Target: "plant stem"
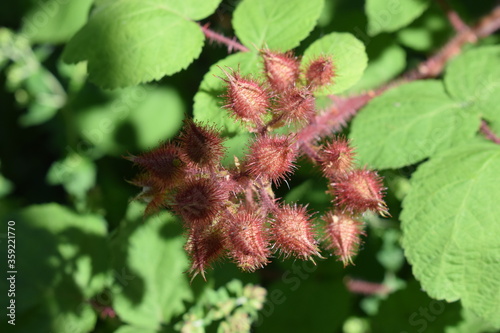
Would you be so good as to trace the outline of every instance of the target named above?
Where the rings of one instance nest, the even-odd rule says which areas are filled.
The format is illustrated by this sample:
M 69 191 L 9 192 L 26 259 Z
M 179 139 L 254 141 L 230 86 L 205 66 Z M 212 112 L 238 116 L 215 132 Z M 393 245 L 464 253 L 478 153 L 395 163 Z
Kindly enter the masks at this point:
M 204 24 L 206 25 L 200 26 L 202 30 L 205 35 L 209 40 L 214 41 L 220 44 L 226 45 L 228 48 L 228 52 L 230 53 L 235 50 L 243 52 L 246 52 L 250 50 L 237 41 L 235 37 L 231 38 L 226 37 L 223 35 L 213 31 L 208 28 L 208 24 Z
M 481 123 L 480 130 L 484 135 L 487 139 L 497 144 L 500 144 L 500 137 L 495 134 L 484 120 Z

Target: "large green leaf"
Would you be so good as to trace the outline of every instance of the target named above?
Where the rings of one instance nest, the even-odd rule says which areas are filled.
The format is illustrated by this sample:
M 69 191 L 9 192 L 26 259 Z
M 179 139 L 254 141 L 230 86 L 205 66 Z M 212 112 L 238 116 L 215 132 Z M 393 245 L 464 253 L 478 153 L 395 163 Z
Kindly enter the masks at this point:
M 421 282 L 423 288 L 431 297 L 450 301 L 461 300 L 463 306 L 495 325 L 500 326 L 500 278 L 500 257 L 498 236 L 500 232 L 498 199 L 500 195 L 500 146 L 487 142 L 476 142 L 458 147 L 431 159 L 426 163 L 420 166 L 411 179 L 412 189 L 403 201 L 403 212 L 401 216 L 403 235 L 402 243 L 408 260 L 412 264 L 414 276 Z
M 75 0 L 69 1 L 53 0 L 49 0 L 44 2 L 38 2 L 23 20 L 23 24 L 21 33 L 32 41 L 39 43 L 57 43 L 66 41 L 84 25 L 87 20 L 88 13 L 94 0 Z
M 307 1 L 299 0 L 276 0 L 272 1 L 264 0 L 243 0 L 235 10 L 232 23 L 236 34 L 242 43 L 248 47 L 260 49 L 267 47 L 274 50 L 286 51 L 293 48 L 297 47 L 302 40 L 307 37 L 314 27 L 322 11 L 324 0 L 311 0 Z
M 159 79 L 164 76 L 173 74 L 187 67 L 193 60 L 199 56 L 204 40 L 204 36 L 199 26 L 194 20 L 201 19 L 211 14 L 222 0 L 192 0 L 186 1 L 164 0 L 119 0 L 117 1 L 100 1 L 101 5 L 96 8 L 88 22 L 70 41 L 67 45 L 63 55 L 65 61 L 71 63 L 88 60 L 89 79 L 104 88 L 114 88 L 128 86 Z
M 124 223 L 113 244 L 114 268 L 124 275 L 117 279 L 114 292 L 113 307 L 124 322 L 143 328 L 157 329 L 163 324 L 168 323 L 173 316 L 181 314 L 185 309 L 183 302 L 192 299 L 192 293 L 185 272 L 188 267 L 188 261 L 183 247 L 185 240 L 181 233 L 181 223 L 170 214 L 165 212 L 144 221 L 140 215 L 144 210 L 144 205 L 132 202 L 128 214 L 129 221 Z
M 432 155 L 437 152 L 467 141 L 474 136 L 479 126 L 480 118 L 465 105 L 452 99 L 447 95 L 441 82 L 428 80 L 413 82 L 390 90 L 370 102 L 353 120 L 350 136 L 357 151 L 361 164 L 367 164 L 378 169 L 391 168 L 396 168 L 415 163 Z
M 211 66 L 209 72 L 205 75 L 197 93 L 194 98 L 193 114 L 196 121 L 205 122 L 211 124 L 215 124 L 227 134 L 232 135 L 239 133 L 246 132 L 245 127 L 229 115 L 229 111 L 223 108 L 224 102 L 224 98 L 221 96 L 225 94 L 225 83 L 222 79 L 225 75 L 222 70 L 231 73 L 232 70 L 239 70 L 239 73 L 243 75 L 251 74 L 255 77 L 262 72 L 262 65 L 259 55 L 253 52 L 244 52 L 231 55 Z
M 177 91 L 168 87 L 142 85 L 118 90 L 111 92 L 103 92 L 88 86 L 82 90 L 73 102 L 75 110 L 74 125 L 82 137 L 81 147 L 77 145 L 77 153 L 92 153 L 97 156 L 104 154 L 120 155 L 132 150 L 145 150 L 155 147 L 161 142 L 174 136 L 180 128 L 186 110 L 182 100 Z
M 407 25 L 422 14 L 429 5 L 429 0 L 415 0 L 397 1 L 375 0 L 366 0 L 365 9 L 368 20 L 368 33 L 373 36 L 382 32 L 392 32 Z
M 309 46 L 305 52 L 301 64 L 306 65 L 319 56 L 331 56 L 335 67 L 335 76 L 332 84 L 326 86 L 316 92 L 319 95 L 337 94 L 349 88 L 359 81 L 362 76 L 364 71 L 367 66 L 368 59 L 365 50 L 364 44 L 351 34 L 347 33 L 330 33 L 317 40 Z
M 475 109 L 482 115 L 489 120 L 500 123 L 500 46 L 485 46 L 479 48 L 473 49 L 454 59 L 448 66 L 446 70 L 445 81 L 446 87 L 451 96 Z
M 15 296 L 16 306 L 16 329 L 20 332 L 53 332 L 57 333 L 76 332 L 91 332 L 97 319 L 89 301 L 106 286 L 110 283 L 110 275 L 108 269 L 108 248 L 106 242 L 106 222 L 100 217 L 92 215 L 80 215 L 56 204 L 32 205 L 12 215 L 2 217 L 4 232 L 7 232 L 7 221 L 12 220 L 15 224 L 11 236 L 15 234 L 15 266 L 9 269 L 17 271 Z M 3 295 L 7 295 L 5 277 L 0 283 L 0 289 Z M 7 241 L 2 245 L 2 256 L 6 259 Z M 1 297 L 2 309 L 8 301 L 8 297 Z M 2 329 L 7 320 L 2 320 L 0 330 L 9 332 Z

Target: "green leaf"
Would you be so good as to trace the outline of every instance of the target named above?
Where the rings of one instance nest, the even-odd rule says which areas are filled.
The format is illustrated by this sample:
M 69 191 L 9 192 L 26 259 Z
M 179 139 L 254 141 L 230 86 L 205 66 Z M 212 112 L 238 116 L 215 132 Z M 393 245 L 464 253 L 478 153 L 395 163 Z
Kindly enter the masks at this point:
M 307 1 L 299 0 L 276 0 L 272 1 L 260 0 L 243 0 L 238 6 L 234 12 L 232 23 L 237 36 L 243 44 L 249 48 L 255 48 L 259 50 L 266 47 L 273 50 L 286 51 L 291 49 L 297 47 L 302 40 L 307 37 L 314 27 L 322 11 L 324 0 L 311 0 Z
M 75 110 L 74 124 L 84 141 L 82 152 L 91 154 L 98 156 L 104 154 L 121 155 L 127 152 L 136 150 L 141 151 L 155 147 L 161 142 L 173 137 L 178 131 L 182 125 L 182 120 L 186 110 L 182 100 L 177 91 L 172 88 L 146 85 L 107 92 L 103 92 L 88 86 L 77 96 L 73 103 Z M 89 142 L 93 147 L 89 148 Z
M 38 2 L 36 6 L 29 12 L 23 20 L 23 25 L 21 29 L 22 34 L 35 43 L 58 43 L 65 42 L 75 34 L 86 22 L 90 8 L 93 2 L 92 0 L 73 0 L 68 2 L 57 0 L 49 0 L 44 2 Z
M 393 42 L 389 42 L 389 38 L 377 38 L 372 39 L 368 45 L 367 50 L 369 60 L 368 65 L 361 79 L 352 87 L 348 91 L 349 93 L 360 92 L 375 88 L 395 77 L 397 75 L 406 67 L 406 54 L 403 48 Z
M 159 79 L 166 75 L 171 75 L 185 68 L 200 54 L 204 41 L 204 36 L 199 26 L 194 20 L 201 19 L 209 15 L 214 11 L 221 0 L 193 0 L 180 2 L 173 0 L 123 0 L 119 1 L 100 1 L 101 5 L 95 9 L 87 24 L 70 40 L 64 51 L 63 58 L 66 62 L 72 63 L 88 60 L 89 79 L 104 88 L 115 88 L 133 85 Z
M 450 304 L 442 301 L 433 300 L 422 291 L 417 281 L 412 281 L 403 289 L 391 294 L 385 299 L 381 301 L 380 307 L 378 312 L 373 318 L 371 322 L 371 332 L 377 332 L 392 333 L 413 332 L 442 333 L 447 325 L 451 325 L 457 322 L 460 318 L 460 305 L 458 302 Z
M 440 7 L 436 6 L 429 8 L 430 9 L 409 26 L 397 32 L 397 39 L 402 45 L 419 51 L 428 52 L 441 46 L 453 35 L 453 29 Z
M 225 74 L 222 72 L 221 68 L 226 71 L 237 70 L 243 75 L 261 73 L 263 70 L 259 55 L 253 52 L 245 52 L 231 55 L 211 66 L 209 72 L 205 75 L 197 93 L 194 98 L 193 114 L 196 121 L 214 124 L 221 128 L 226 135 L 234 135 L 238 133 L 246 132 L 245 127 L 236 120 L 230 117 L 229 112 L 225 109 L 221 107 L 224 105 L 224 98 L 220 96 L 225 95 L 225 82 L 220 78 L 225 78 Z
M 89 158 L 75 154 L 70 154 L 64 159 L 53 163 L 50 168 L 47 174 L 47 182 L 52 185 L 63 185 L 67 193 L 68 193 L 80 199 L 84 198 L 88 190 L 90 190 L 95 185 L 97 169 L 94 163 Z
M 324 87 L 315 93 L 321 95 L 336 94 L 346 90 L 358 82 L 367 66 L 368 59 L 365 50 L 365 45 L 351 34 L 347 33 L 331 33 L 317 40 L 308 47 L 304 53 L 302 61 L 303 67 L 319 56 L 331 56 L 335 67 L 335 76 L 333 80 L 333 84 Z
M 184 302 L 191 300 L 193 296 L 185 272 L 188 267 L 188 260 L 183 247 L 185 240 L 181 233 L 181 222 L 168 213 L 164 212 L 145 221 L 141 217 L 132 221 L 124 223 L 112 246 L 114 257 L 114 266 L 117 272 L 122 272 L 123 276 L 116 281 L 117 287 L 114 294 L 113 306 L 117 313 L 124 322 L 140 327 L 152 329 L 159 329 L 162 324 L 168 323 L 172 317 L 183 313 L 185 309 Z M 144 205 L 133 202 L 130 206 L 129 216 L 137 215 L 137 211 L 144 211 Z
M 455 326 L 451 327 L 447 327 L 445 331 L 447 333 L 476 333 L 493 332 L 497 331 L 494 326 L 485 321 L 469 310 L 462 308 L 462 321 Z
M 398 168 L 418 162 L 438 152 L 467 141 L 474 136 L 479 126 L 480 118 L 464 105 L 451 99 L 446 93 L 440 81 L 427 80 L 414 82 L 397 87 L 372 100 L 353 120 L 350 135 L 356 148 L 360 162 L 379 169 L 392 168 Z
M 487 142 L 481 142 L 460 146 L 434 158 L 419 167 L 411 179 L 412 189 L 403 202 L 403 211 L 401 216 L 403 235 L 402 243 L 406 256 L 413 268 L 414 275 L 421 283 L 424 290 L 433 298 L 451 301 L 460 300 L 464 308 L 468 309 L 495 325 L 500 327 L 500 279 L 500 261 L 498 245 L 500 206 L 497 201 L 500 196 L 500 146 Z
M 14 270 L 16 270 L 16 329 L 20 332 L 90 332 L 93 328 L 97 318 L 89 303 L 89 299 L 101 291 L 111 282 L 108 267 L 107 227 L 105 221 L 99 216 L 77 214 L 62 206 L 55 204 L 32 205 L 12 215 L 2 217 L 3 221 L 15 221 L 13 233 L 15 234 L 16 258 Z M 6 279 L 1 279 L 0 286 L 3 295 L 8 294 L 4 288 Z M 2 308 L 6 307 L 7 297 L 1 297 Z M 2 246 L 2 251 L 6 251 L 8 246 Z M 5 231 L 7 233 L 7 226 L 4 222 Z M 3 252 L 2 256 L 6 258 L 7 254 Z
M 116 333 L 157 333 L 157 331 L 155 330 L 150 329 L 140 328 L 134 326 L 124 325 L 125 326 L 120 326 L 118 329 L 113 332 Z
M 500 104 L 500 46 L 486 46 L 473 49 L 459 56 L 450 63 L 446 70 L 445 80 L 446 88 L 451 96 L 472 108 L 489 120 L 497 122 L 500 122 L 500 113 L 497 108 Z
M 366 0 L 365 11 L 368 18 L 368 34 L 372 36 L 376 35 L 382 32 L 390 32 L 395 31 L 409 24 L 423 13 L 427 8 L 429 4 L 429 0 L 415 0 L 397 1 L 375 0 Z

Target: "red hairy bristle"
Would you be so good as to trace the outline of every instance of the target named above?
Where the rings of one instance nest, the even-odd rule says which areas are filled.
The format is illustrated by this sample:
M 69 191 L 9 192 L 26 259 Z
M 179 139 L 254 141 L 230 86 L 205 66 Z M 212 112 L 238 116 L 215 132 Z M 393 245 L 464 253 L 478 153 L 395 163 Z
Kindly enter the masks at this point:
M 189 271 L 192 276 L 192 280 L 197 274 L 201 274 L 204 280 L 206 280 L 205 275 L 205 270 L 215 261 L 223 255 L 224 247 L 224 240 L 223 233 L 217 227 L 209 226 L 210 227 L 195 228 L 191 229 L 188 238 L 185 248 L 192 261 Z
M 285 124 L 295 123 L 304 124 L 308 122 L 315 114 L 315 98 L 309 90 L 305 89 L 292 88 L 281 94 L 277 99 L 276 113 Z
M 384 193 L 385 189 L 382 184 L 382 179 L 376 172 L 364 169 L 359 170 L 355 170 L 346 175 L 343 179 L 331 184 L 333 187 L 332 193 L 336 196 L 336 202 L 340 209 L 355 213 L 360 213 L 369 210 L 378 212 L 383 216 L 387 215 L 387 208 L 383 200 Z
M 322 170 L 325 176 L 332 179 L 336 179 L 344 177 L 350 172 L 351 172 L 354 166 L 354 152 L 348 141 L 343 138 L 336 138 L 325 146 L 320 152 L 320 162 Z
M 239 74 L 234 71 L 232 75 L 224 71 L 227 78 L 223 80 L 227 83 L 227 94 L 225 95 L 227 103 L 224 107 L 232 112 L 233 115 L 237 118 L 244 121 L 249 121 L 259 125 L 262 123 L 261 117 L 267 112 L 270 105 L 269 97 L 265 89 L 255 80 L 248 77 L 244 78 Z
M 334 251 L 334 254 L 342 261 L 344 265 L 353 264 L 352 257 L 357 253 L 361 240 L 360 236 L 364 234 L 363 229 L 363 223 L 350 215 L 339 213 L 328 212 L 323 218 L 326 223 L 325 238 L 326 248 Z
M 151 176 L 151 180 L 158 188 L 170 188 L 179 184 L 179 182 L 183 179 L 185 172 L 184 164 L 181 159 L 181 153 L 178 147 L 171 143 L 166 143 L 157 148 L 138 156 L 131 156 L 125 157 L 139 166 Z
M 292 255 L 305 260 L 312 260 L 312 256 L 320 256 L 314 235 L 312 226 L 310 216 L 306 211 L 306 207 L 294 205 L 295 206 L 285 205 L 275 210 L 274 219 L 271 224 L 271 228 L 275 244 L 276 249 L 283 253 L 285 257 Z
M 225 149 L 223 145 L 223 140 L 220 136 L 219 132 L 213 128 L 208 126 L 203 126 L 195 123 L 191 120 L 186 120 L 182 133 L 179 139 L 181 143 L 180 147 L 182 155 L 188 162 L 192 162 L 196 165 L 202 167 L 208 166 L 214 168 L 224 155 Z
M 225 205 L 228 198 L 228 193 L 225 188 L 217 180 L 211 179 L 189 179 L 184 185 L 180 187 L 174 198 L 173 208 L 184 220 L 188 226 L 199 225 L 205 225 L 211 222 Z
M 293 56 L 293 53 L 289 52 L 286 53 L 274 52 L 267 50 L 262 51 L 262 55 L 264 62 L 264 70 L 271 87 L 277 91 L 284 91 L 294 86 L 299 74 L 299 63 L 297 58 Z
M 306 69 L 305 74 L 307 84 L 313 89 L 327 85 L 332 83 L 335 75 L 335 69 L 333 61 L 330 57 L 321 56 L 311 62 Z
M 287 174 L 291 173 L 294 167 L 293 163 L 297 154 L 297 150 L 296 146 L 292 140 L 291 136 L 273 136 L 265 135 L 257 138 L 250 148 L 250 154 L 248 157 L 248 163 L 247 165 L 249 173 L 254 177 L 260 177 L 277 183 L 281 180 L 286 178 Z

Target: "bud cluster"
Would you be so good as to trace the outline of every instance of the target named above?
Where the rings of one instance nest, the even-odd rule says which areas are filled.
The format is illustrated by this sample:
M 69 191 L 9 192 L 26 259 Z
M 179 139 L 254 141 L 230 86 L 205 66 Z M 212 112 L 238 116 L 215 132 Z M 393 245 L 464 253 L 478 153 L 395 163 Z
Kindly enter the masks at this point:
M 273 186 L 278 186 L 292 174 L 296 167 L 294 163 L 300 155 L 296 132 L 300 126 L 308 123 L 316 115 L 314 90 L 335 81 L 335 65 L 329 57 L 320 57 L 301 68 L 299 59 L 292 54 L 265 50 L 261 52 L 264 65 L 264 80 L 223 69 L 227 89 L 225 107 L 236 120 L 243 122 L 254 136 L 246 150 L 247 155 L 232 166 L 225 166 L 222 162 L 225 152 L 224 142 L 219 129 L 186 119 L 181 133 L 176 139 L 141 155 L 126 157 L 143 170 L 131 183 L 144 189 L 137 197 L 148 202 L 145 214 L 151 214 L 165 208 L 174 212 L 183 220 L 187 239 L 185 248 L 191 259 L 190 273 L 194 276 L 200 274 L 205 278 L 205 270 L 214 262 L 224 257 L 233 260 L 242 270 L 253 271 L 266 265 L 273 254 L 313 261 L 315 256 L 320 257 L 319 243 L 323 240 L 327 249 L 331 250 L 345 263 L 351 262 L 363 233 L 359 215 L 368 209 L 386 214 L 381 179 L 375 172 L 354 168 L 354 152 L 345 139 L 336 139 L 324 146 L 314 147 L 318 152 L 317 164 L 329 182 L 329 191 L 334 197 L 335 209 L 322 217 L 324 230 L 320 233 L 307 206 L 281 203 L 274 197 Z M 284 126 L 288 131 L 274 132 Z

